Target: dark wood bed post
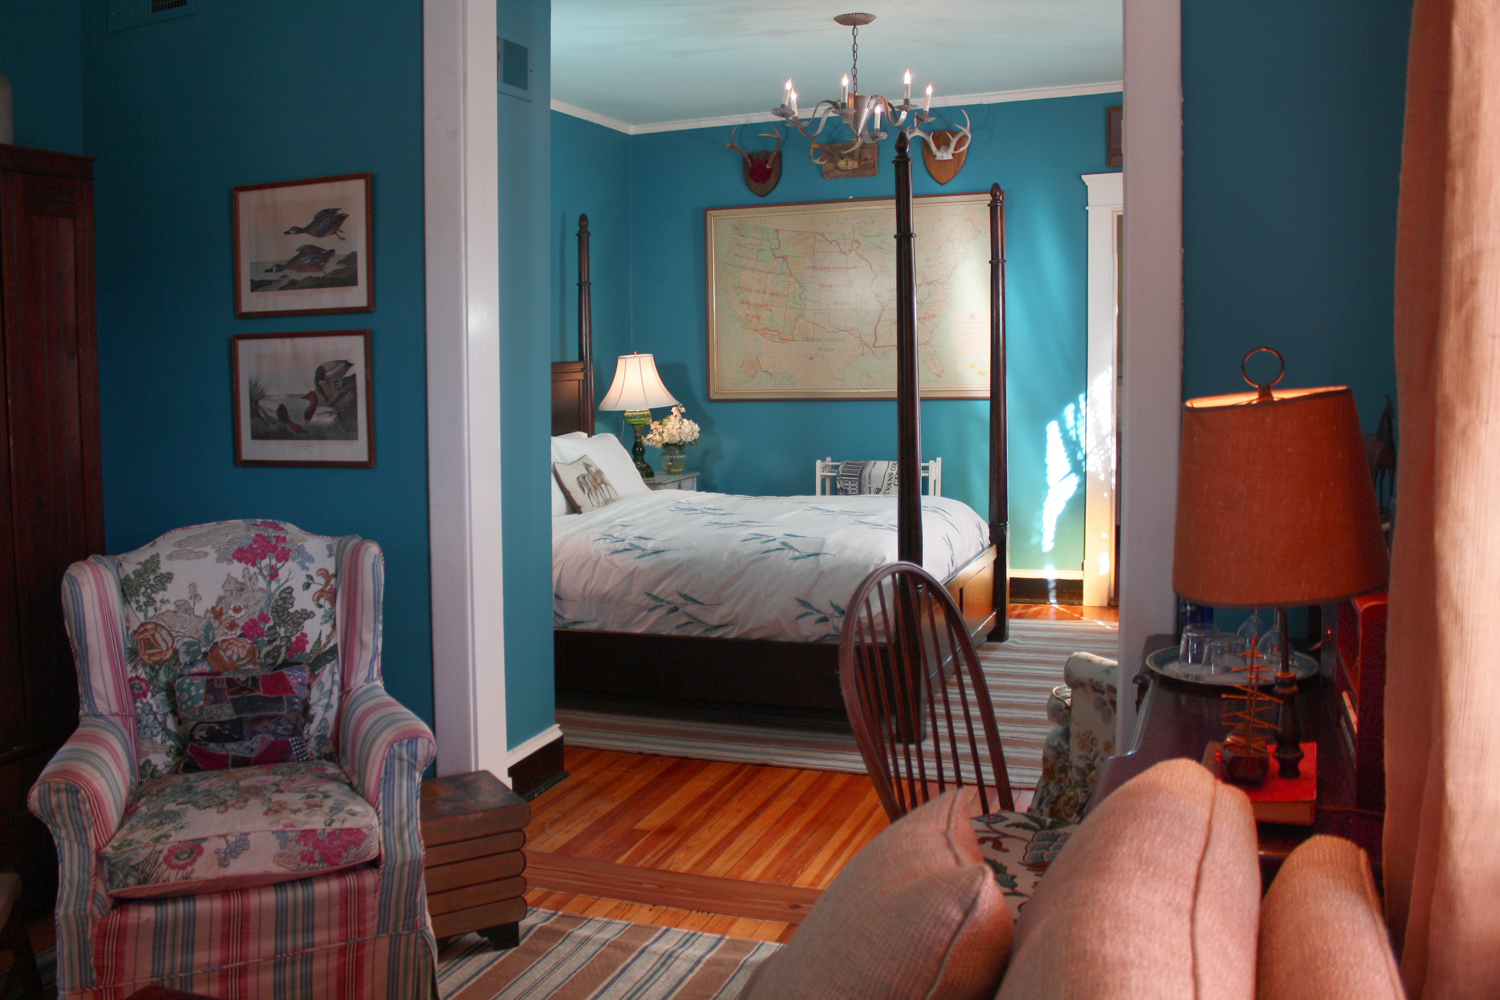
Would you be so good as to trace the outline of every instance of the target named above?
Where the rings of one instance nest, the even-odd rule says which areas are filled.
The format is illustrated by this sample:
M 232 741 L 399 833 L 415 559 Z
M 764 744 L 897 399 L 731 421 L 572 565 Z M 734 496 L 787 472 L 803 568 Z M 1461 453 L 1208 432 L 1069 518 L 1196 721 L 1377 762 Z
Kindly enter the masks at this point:
M 590 264 L 590 237 L 587 214 L 580 214 L 578 235 L 578 324 L 579 358 L 583 365 L 583 386 L 582 397 L 586 404 L 581 417 L 582 429 L 591 435 L 595 432 L 594 383 L 594 373 L 592 365 L 592 332 Z
M 898 559 L 922 565 L 923 545 L 921 517 L 921 448 L 918 352 L 916 342 L 916 305 L 912 217 L 912 162 L 907 134 L 901 132 L 896 139 L 895 171 L 896 247 L 898 473 Z
M 1004 267 L 1003 192 L 996 182 L 992 186 L 989 207 L 991 253 L 990 268 L 990 381 L 990 502 L 989 515 L 991 542 L 996 548 L 995 575 L 993 597 L 997 622 L 987 637 L 993 641 L 1005 641 L 1008 637 L 1009 566 L 1008 491 L 1008 445 L 1004 292 Z

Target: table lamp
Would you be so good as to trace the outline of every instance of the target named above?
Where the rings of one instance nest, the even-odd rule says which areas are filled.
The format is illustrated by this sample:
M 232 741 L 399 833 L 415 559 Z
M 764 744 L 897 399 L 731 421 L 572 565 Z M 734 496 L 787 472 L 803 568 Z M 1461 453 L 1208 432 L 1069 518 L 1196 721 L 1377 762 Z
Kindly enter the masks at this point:
M 1271 348 L 1255 348 L 1241 362 L 1242 375 L 1257 391 L 1187 400 L 1183 412 L 1173 575 L 1174 590 L 1193 603 L 1232 608 L 1276 607 L 1280 632 L 1280 661 L 1274 693 L 1279 700 L 1276 757 L 1281 778 L 1299 776 L 1301 728 L 1295 705 L 1296 686 L 1285 608 L 1326 603 L 1376 589 L 1388 579 L 1388 559 L 1359 420 L 1351 389 L 1344 387 L 1287 389 L 1271 394 L 1286 370 L 1265 386 L 1252 380 L 1245 369 L 1250 358 L 1260 351 L 1282 356 Z
M 619 356 L 612 385 L 599 405 L 602 410 L 624 410 L 624 421 L 631 425 L 635 432 L 632 455 L 636 467 L 643 479 L 653 478 L 654 474 L 644 457 L 645 447 L 642 430 L 651 420 L 650 408 L 675 405 L 678 401 L 667 391 L 656 369 L 653 355 L 637 353 Z

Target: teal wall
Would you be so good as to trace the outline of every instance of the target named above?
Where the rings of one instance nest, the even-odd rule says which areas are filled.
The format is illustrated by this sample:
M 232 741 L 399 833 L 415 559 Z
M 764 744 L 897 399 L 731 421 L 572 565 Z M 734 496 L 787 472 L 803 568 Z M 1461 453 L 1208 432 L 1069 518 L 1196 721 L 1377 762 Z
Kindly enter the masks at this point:
M 287 5 L 200 3 L 197 14 L 115 33 L 105 31 L 105 0 L 84 0 L 83 13 L 84 150 L 96 160 L 97 294 L 107 540 L 111 552 L 132 548 L 173 527 L 232 517 L 271 517 L 320 533 L 356 533 L 380 542 L 387 557 L 384 670 L 389 691 L 427 720 L 432 718 L 427 509 L 423 246 L 422 16 L 420 4 L 371 5 L 353 0 Z M 333 315 L 235 319 L 232 279 L 231 188 L 238 185 L 367 171 L 373 174 L 374 312 Z M 373 469 L 239 467 L 234 464 L 229 337 L 238 333 L 370 328 L 377 465 Z
M 577 359 L 577 234 L 579 214 L 587 214 L 590 223 L 591 311 L 595 338 L 612 349 L 629 341 L 631 281 L 630 204 L 630 138 L 624 133 L 555 111 L 551 115 L 551 297 L 550 322 L 552 358 L 562 360 Z M 603 347 L 595 351 L 596 381 L 600 398 L 612 379 L 616 352 L 606 355 Z
M 1394 251 L 1411 0 L 1274 0 L 1249 5 L 1229 0 L 1200 0 L 1182 5 L 1184 314 L 1183 397 L 1243 390 L 1238 363 L 1248 349 L 1265 344 L 1285 354 L 1288 386 L 1347 384 L 1353 388 L 1367 432 L 1373 430 L 1387 396 L 1395 397 L 1393 341 Z
M 664 381 L 705 430 L 699 446 L 689 451 L 689 467 L 702 470 L 701 486 L 725 492 L 780 495 L 812 492 L 813 462 L 822 457 L 895 457 L 896 420 L 893 402 L 714 402 L 706 400 L 704 209 L 757 203 L 742 181 L 739 155 L 725 148 L 731 130 L 711 128 L 629 136 L 630 328 L 601 330 L 595 345 L 601 397 L 617 355 L 633 349 L 654 353 Z M 1054 549 L 1042 550 L 1042 502 L 1047 492 L 1045 453 L 1049 421 L 1065 425 L 1070 405 L 1077 413 L 1086 377 L 1086 189 L 1079 175 L 1104 171 L 1105 107 L 1121 103 L 1119 94 L 970 106 L 974 138 L 963 173 L 943 188 L 918 163 L 913 174 L 916 194 L 985 191 L 997 181 L 1006 191 L 1012 562 L 1017 569 L 1081 569 L 1083 506 L 1081 454 L 1070 455 L 1081 482 L 1058 522 Z M 923 402 L 923 453 L 944 458 L 944 492 L 987 513 L 987 402 L 932 400 Z M 887 141 L 878 177 L 827 182 L 807 157 L 808 140 L 795 135 L 785 142 L 783 179 L 763 204 L 891 196 L 893 143 Z M 554 217 L 571 210 L 558 204 L 559 191 L 579 189 L 581 167 L 562 174 L 565 158 L 589 159 L 603 130 L 581 125 L 555 131 Z M 612 151 L 593 173 L 614 191 L 619 139 L 608 139 Z M 741 128 L 738 144 L 756 149 L 768 142 Z M 600 429 L 618 430 L 619 414 L 600 414 Z M 956 109 L 943 109 L 943 123 L 963 120 Z
M 78 0 L 0 0 L 0 71 L 12 86 L 16 145 L 77 154 L 83 154 L 82 70 L 81 65 L 81 12 Z
M 548 258 L 550 202 L 550 3 L 546 0 L 497 3 L 500 35 L 529 43 L 531 55 L 531 101 L 500 93 L 498 100 L 499 127 L 502 475 L 502 520 L 504 535 L 505 652 L 508 737 L 512 747 L 554 724 L 551 574 L 549 475 L 550 345 L 548 337 L 551 278 Z

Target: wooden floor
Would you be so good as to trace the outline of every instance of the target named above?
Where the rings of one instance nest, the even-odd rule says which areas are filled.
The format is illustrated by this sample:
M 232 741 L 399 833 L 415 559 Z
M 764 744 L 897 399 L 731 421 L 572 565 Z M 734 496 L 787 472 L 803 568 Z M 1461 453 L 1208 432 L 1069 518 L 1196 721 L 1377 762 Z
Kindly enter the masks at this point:
M 528 903 L 536 907 L 765 940 L 789 940 L 806 912 L 845 864 L 888 823 L 867 776 L 703 761 L 569 747 L 565 759 L 569 777 L 532 801 L 532 820 L 527 829 Z M 1012 618 L 1118 622 L 1116 609 L 1047 605 L 1011 605 Z M 38 918 L 29 927 L 37 949 L 53 946 L 53 922 Z M 1018 792 L 1018 807 L 1025 808 L 1024 793 Z
M 888 823 L 867 776 L 664 757 L 568 747 L 565 759 L 569 777 L 534 800 L 526 842 L 528 902 L 536 907 L 765 940 L 789 940 L 806 912 L 846 863 Z M 1039 605 L 1012 605 L 1012 618 L 1118 622 L 1116 609 Z

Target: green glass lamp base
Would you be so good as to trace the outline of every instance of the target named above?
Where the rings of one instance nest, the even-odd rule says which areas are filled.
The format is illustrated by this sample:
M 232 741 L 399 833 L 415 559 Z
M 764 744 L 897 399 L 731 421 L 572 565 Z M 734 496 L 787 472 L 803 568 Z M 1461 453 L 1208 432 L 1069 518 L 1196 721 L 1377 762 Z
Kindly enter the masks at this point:
M 654 477 L 654 472 L 645 460 L 645 444 L 643 434 L 643 428 L 651 422 L 651 415 L 649 410 L 627 410 L 624 414 L 624 421 L 634 428 L 634 440 L 632 450 L 632 456 L 634 464 L 643 479 L 649 479 Z

